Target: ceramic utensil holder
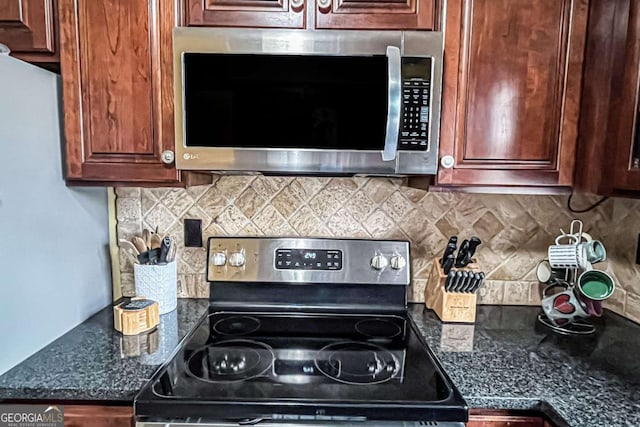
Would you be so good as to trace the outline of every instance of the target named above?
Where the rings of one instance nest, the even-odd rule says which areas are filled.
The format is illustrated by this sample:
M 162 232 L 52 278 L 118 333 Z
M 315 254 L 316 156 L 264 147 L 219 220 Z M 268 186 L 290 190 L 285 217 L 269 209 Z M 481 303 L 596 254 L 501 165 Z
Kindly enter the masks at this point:
M 477 295 L 472 293 L 447 292 L 445 289 L 445 284 L 447 277 L 443 271 L 438 258 L 435 258 L 432 264 L 432 270 L 424 291 L 424 298 L 426 307 L 433 310 L 443 322 L 474 323 L 476 318 L 476 311 Z M 478 272 L 482 271 L 474 261 L 460 270 Z M 459 270 L 454 268 L 453 271 Z
M 164 314 L 175 310 L 177 306 L 177 271 L 176 262 L 175 260 L 166 264 L 157 264 L 153 265 L 139 264 L 134 264 L 134 278 L 136 295 L 145 297 L 158 302 L 160 314 Z

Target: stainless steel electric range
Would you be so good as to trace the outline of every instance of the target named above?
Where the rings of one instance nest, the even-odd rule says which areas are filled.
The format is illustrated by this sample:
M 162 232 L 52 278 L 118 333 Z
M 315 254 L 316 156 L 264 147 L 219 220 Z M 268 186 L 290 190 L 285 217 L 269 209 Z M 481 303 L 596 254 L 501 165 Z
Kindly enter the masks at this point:
M 162 366 L 135 399 L 135 413 L 138 427 L 165 426 L 233 426 L 251 424 L 262 426 L 463 426 L 469 417 L 467 405 L 407 314 L 407 288 L 410 283 L 410 258 L 408 241 L 388 241 L 288 238 L 216 238 L 208 240 L 207 278 L 210 284 L 210 307 L 199 323 L 182 341 L 169 361 Z

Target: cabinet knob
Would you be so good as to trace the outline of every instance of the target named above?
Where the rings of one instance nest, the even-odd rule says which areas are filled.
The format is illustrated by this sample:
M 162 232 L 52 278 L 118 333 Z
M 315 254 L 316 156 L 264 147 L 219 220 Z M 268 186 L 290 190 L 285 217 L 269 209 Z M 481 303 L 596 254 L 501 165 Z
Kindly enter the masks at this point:
M 291 8 L 294 12 L 299 12 L 303 10 L 304 8 L 304 0 L 290 0 L 290 4 Z
M 455 162 L 455 160 L 453 156 L 449 155 L 446 155 L 442 157 L 440 163 L 443 168 L 451 168 L 454 166 Z
M 175 155 L 173 151 L 169 150 L 166 150 L 162 152 L 161 157 L 162 162 L 166 164 L 172 164 L 175 160 Z
M 318 7 L 321 13 L 328 13 L 331 9 L 331 0 L 317 0 Z

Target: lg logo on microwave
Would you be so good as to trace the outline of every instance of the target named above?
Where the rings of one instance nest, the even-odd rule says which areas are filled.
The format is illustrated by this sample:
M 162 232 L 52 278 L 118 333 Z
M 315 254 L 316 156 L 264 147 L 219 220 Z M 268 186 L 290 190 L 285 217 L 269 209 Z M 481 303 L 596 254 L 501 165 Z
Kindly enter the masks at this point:
M 184 160 L 194 160 L 199 159 L 199 154 L 194 154 L 186 152 L 183 155 Z

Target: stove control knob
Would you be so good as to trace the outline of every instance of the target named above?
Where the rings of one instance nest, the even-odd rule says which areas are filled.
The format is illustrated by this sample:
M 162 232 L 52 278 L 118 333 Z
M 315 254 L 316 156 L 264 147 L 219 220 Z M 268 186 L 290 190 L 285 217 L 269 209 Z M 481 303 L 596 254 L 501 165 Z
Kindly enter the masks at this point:
M 229 259 L 229 264 L 234 267 L 240 267 L 244 265 L 245 263 L 245 256 L 243 252 L 234 252 L 230 254 Z
M 388 262 L 387 258 L 382 255 L 379 254 L 374 256 L 371 260 L 371 267 L 376 270 L 383 270 L 387 267 L 388 263 Z
M 212 264 L 215 266 L 223 266 L 225 265 L 227 260 L 226 258 L 226 254 L 223 252 L 215 252 L 212 257 Z
M 390 260 L 390 265 L 392 269 L 396 270 L 400 270 L 404 268 L 406 266 L 406 262 L 405 258 L 399 255 L 394 255 Z

